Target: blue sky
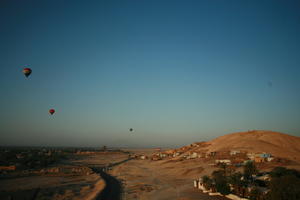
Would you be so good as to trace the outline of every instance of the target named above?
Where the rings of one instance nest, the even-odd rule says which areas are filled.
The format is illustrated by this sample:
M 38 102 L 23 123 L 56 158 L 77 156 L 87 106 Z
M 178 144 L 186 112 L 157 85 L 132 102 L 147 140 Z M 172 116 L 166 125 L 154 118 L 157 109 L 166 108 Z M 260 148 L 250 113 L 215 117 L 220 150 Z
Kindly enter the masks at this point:
M 243 1 L 200 1 L 154 0 L 60 1 L 56 0 L 30 1 L 2 0 L 0 4 L 0 55 L 2 75 L 0 81 L 1 100 L 0 109 L 0 145 L 109 146 L 126 146 L 130 147 L 155 146 L 181 146 L 196 141 L 209 140 L 226 133 L 256 129 L 272 130 L 300 136 L 300 36 L 300 1 L 263 1 L 259 0 Z M 32 75 L 27 80 L 22 74 L 22 68 L 28 64 L 33 69 Z M 51 116 L 47 113 L 50 108 L 56 108 L 55 116 Z M 127 131 L 131 127 L 135 129 L 134 134 Z

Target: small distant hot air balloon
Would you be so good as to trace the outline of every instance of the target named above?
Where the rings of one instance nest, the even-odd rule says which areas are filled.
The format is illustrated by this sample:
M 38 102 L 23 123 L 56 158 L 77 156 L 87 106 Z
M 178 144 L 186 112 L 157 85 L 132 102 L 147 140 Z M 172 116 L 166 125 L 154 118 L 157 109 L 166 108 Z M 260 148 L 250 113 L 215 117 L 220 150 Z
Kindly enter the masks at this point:
M 271 88 L 273 86 L 273 82 L 272 81 L 268 81 L 268 86 Z
M 27 78 L 32 72 L 33 71 L 29 68 L 25 68 L 23 69 L 23 73 Z
M 55 112 L 55 110 L 54 109 L 50 109 L 49 112 L 52 116 Z
M 133 132 L 133 128 L 130 128 L 129 131 L 132 132 Z

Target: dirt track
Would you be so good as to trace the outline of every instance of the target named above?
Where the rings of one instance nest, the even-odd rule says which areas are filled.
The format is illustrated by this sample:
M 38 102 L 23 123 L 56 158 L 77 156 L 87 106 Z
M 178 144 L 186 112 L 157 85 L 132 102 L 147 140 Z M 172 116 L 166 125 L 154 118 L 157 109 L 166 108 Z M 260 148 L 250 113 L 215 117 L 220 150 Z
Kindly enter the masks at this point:
M 121 196 L 122 188 L 121 183 L 115 178 L 106 173 L 100 169 L 93 170 L 98 173 L 99 173 L 106 183 L 106 187 L 104 189 L 99 195 L 96 199 L 97 200 L 121 200 Z
M 106 184 L 106 186 L 102 192 L 100 193 L 96 199 L 97 200 L 121 200 L 122 186 L 120 182 L 114 177 L 105 172 L 105 170 L 106 168 L 93 167 L 95 168 L 92 168 L 94 172 L 98 173 L 104 180 Z M 128 161 L 132 159 L 127 159 L 125 160 L 111 164 L 107 167 L 111 167 L 119 165 Z

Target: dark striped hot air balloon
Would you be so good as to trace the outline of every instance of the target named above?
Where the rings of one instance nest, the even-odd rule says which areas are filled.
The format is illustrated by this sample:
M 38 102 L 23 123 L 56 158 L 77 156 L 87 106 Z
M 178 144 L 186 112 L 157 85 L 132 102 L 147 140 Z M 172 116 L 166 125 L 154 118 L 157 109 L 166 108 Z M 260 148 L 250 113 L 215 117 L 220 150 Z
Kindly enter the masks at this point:
M 55 110 L 54 109 L 50 109 L 49 112 L 52 116 L 55 112 Z
M 33 71 L 29 68 L 25 68 L 23 69 L 23 73 L 27 78 L 32 72 Z

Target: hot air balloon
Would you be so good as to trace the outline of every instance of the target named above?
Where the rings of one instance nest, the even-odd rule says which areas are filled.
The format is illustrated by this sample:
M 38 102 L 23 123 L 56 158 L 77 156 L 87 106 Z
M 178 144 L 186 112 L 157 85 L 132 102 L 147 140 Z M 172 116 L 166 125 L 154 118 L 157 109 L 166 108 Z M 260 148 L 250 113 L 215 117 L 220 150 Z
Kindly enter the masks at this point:
M 50 109 L 49 112 L 52 116 L 55 112 L 55 110 L 54 109 Z
M 133 132 L 133 128 L 130 128 L 129 131 L 132 132 Z
M 33 71 L 29 68 L 25 68 L 23 69 L 23 73 L 27 78 L 32 72 Z
M 273 82 L 272 81 L 268 81 L 268 86 L 271 88 L 273 86 Z

